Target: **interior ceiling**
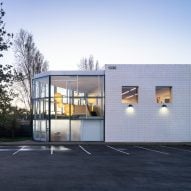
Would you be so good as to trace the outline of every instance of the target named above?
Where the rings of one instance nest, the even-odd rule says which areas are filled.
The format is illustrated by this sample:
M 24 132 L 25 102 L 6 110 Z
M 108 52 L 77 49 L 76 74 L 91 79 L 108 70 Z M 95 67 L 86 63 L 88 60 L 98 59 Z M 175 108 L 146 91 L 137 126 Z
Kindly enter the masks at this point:
M 71 89 L 75 91 L 77 91 L 77 88 L 79 92 L 93 92 L 97 91 L 98 87 L 98 82 L 97 77 L 89 78 L 91 77 L 85 77 L 81 78 L 78 82 L 78 85 L 77 82 L 77 78 L 73 78 L 67 79 L 62 77 L 62 80 L 61 78 L 59 79 L 57 78 L 52 80 L 51 84 L 58 87 L 63 88 L 67 88 Z

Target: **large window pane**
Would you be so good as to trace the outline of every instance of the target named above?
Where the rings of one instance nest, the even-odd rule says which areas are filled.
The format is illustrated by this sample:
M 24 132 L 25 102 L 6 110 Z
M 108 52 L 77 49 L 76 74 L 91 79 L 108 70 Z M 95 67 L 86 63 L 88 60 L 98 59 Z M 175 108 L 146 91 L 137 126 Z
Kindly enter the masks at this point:
M 104 115 L 104 99 L 102 98 L 97 98 L 89 97 L 91 98 L 87 98 L 87 101 L 88 107 L 90 111 L 90 116 L 97 117 L 103 117 Z
M 43 77 L 45 78 L 41 78 L 33 80 L 32 86 L 33 92 L 32 97 L 35 98 L 41 98 L 48 97 L 49 95 L 49 78 L 47 77 Z
M 74 118 L 82 118 L 103 117 L 104 113 L 104 107 L 103 98 L 90 97 L 88 98 L 71 98 L 72 102 L 71 100 L 71 117 Z
M 81 135 L 82 121 L 80 120 L 72 120 L 71 123 L 71 141 L 81 141 Z
M 60 120 L 62 119 L 53 120 L 52 118 L 51 123 L 51 141 L 69 141 L 69 120 Z
M 81 127 L 81 141 L 103 141 L 103 120 L 84 120 Z
M 159 103 L 171 103 L 172 101 L 172 87 L 170 86 L 156 86 L 156 102 Z
M 35 140 L 45 141 L 48 140 L 47 127 L 48 129 L 47 125 L 48 127 L 48 121 L 44 120 L 33 120 L 33 136 Z
M 103 96 L 105 95 L 103 95 L 104 89 L 104 81 L 103 76 L 79 76 L 78 79 L 78 89 L 79 93 L 83 94 L 88 97 Z
M 138 103 L 138 87 L 136 86 L 122 86 L 122 93 L 121 91 L 122 95 L 121 93 L 122 97 L 122 103 L 129 104 L 134 104 Z
M 49 109 L 48 105 L 49 105 L 48 99 L 35 99 L 37 100 L 33 100 L 33 113 L 34 119 L 48 119 L 49 113 Z
M 51 98 L 51 118 L 58 119 L 69 118 L 73 112 L 74 106 L 69 100 L 71 99 L 67 98 L 66 98 L 61 95 L 57 94 L 54 98 Z
M 34 136 L 36 140 L 48 140 L 49 134 L 49 126 L 48 128 L 49 120 L 49 102 L 50 104 L 50 131 L 51 141 L 103 141 L 103 132 L 104 124 L 103 126 L 104 112 L 104 76 L 51 76 L 50 93 L 50 99 L 48 90 L 49 86 L 49 77 L 37 79 L 33 81 L 33 109 L 34 121 L 33 128 Z
M 84 98 L 71 98 L 72 105 L 71 108 L 72 106 L 71 110 L 71 114 L 72 118 L 75 118 L 86 117 L 90 116 L 90 112 L 89 108 L 87 104 L 87 100 Z
M 51 97 L 54 97 L 56 93 L 60 93 L 62 96 L 66 97 L 73 96 L 74 92 L 78 91 L 77 90 L 77 76 L 52 76 L 51 79 Z
M 51 96 L 54 97 L 56 93 L 60 93 L 62 96 L 67 97 L 84 97 L 104 96 L 104 77 L 102 76 L 52 76 L 51 79 Z

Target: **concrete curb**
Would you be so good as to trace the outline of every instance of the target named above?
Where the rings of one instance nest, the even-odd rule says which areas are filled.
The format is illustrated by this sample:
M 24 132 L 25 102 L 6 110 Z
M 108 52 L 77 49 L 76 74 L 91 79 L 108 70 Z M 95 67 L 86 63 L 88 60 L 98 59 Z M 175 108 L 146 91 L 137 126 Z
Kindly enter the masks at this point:
M 191 146 L 191 142 L 46 142 L 32 141 L 28 140 L 30 141 L 26 141 L 8 142 L 0 142 L 0 146 L 41 146 L 58 145 L 92 145 L 127 145 L 131 146 L 136 145 L 152 146 L 163 145 L 186 145 Z

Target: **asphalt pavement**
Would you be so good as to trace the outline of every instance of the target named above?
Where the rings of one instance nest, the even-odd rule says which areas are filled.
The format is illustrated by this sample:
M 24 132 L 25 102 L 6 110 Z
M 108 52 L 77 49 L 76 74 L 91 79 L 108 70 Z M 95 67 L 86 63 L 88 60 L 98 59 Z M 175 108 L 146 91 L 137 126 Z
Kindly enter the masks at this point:
M 136 191 L 156 191 L 160 190 L 177 191 L 191 191 L 191 145 L 132 145 L 122 144 L 115 145 L 109 144 L 105 145 L 81 144 L 68 145 L 64 144 L 61 145 L 36 145 L 29 146 L 19 145 L 15 145 L 0 146 L 0 170 L 1 174 L 0 179 L 0 190 L 4 191 L 48 191 L 79 190 L 92 191 L 96 190 L 113 191 L 123 190 Z

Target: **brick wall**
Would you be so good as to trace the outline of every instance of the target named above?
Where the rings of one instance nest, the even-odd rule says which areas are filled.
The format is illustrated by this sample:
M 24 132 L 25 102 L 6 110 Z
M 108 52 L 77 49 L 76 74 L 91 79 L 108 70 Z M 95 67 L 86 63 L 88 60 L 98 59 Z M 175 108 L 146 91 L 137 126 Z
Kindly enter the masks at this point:
M 191 65 L 141 65 L 135 65 L 106 65 L 105 72 L 105 141 L 108 142 L 173 142 L 191 142 L 191 69 Z M 127 113 L 128 104 L 121 104 L 121 94 L 122 86 L 139 86 L 138 104 L 133 104 L 134 113 Z M 157 104 L 155 98 L 155 86 L 172 86 L 172 103 L 167 104 L 168 108 L 168 113 L 161 113 L 161 104 Z M 116 66 L 116 68 L 110 66 Z

